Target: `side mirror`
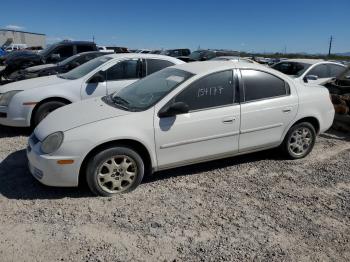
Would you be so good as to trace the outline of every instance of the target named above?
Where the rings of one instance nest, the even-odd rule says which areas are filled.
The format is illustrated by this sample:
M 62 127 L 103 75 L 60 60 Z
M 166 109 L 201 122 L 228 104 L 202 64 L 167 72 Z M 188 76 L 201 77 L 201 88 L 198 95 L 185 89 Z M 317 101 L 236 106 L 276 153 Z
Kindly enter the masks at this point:
M 182 102 L 176 102 L 170 105 L 171 106 L 166 107 L 159 111 L 158 115 L 160 118 L 167 117 L 175 116 L 180 114 L 184 114 L 189 112 L 189 107 L 186 103 Z
M 61 56 L 60 58 L 60 54 L 51 54 L 50 58 L 52 61 L 56 61 L 60 60 Z
M 97 73 L 94 76 L 89 79 L 87 83 L 96 83 L 105 82 L 105 78 L 103 72 L 101 71 Z
M 314 80 L 312 81 L 318 80 L 318 76 L 314 75 L 309 75 L 305 76 L 303 80 L 305 80 L 303 81 L 307 83 L 309 79 L 310 80 Z

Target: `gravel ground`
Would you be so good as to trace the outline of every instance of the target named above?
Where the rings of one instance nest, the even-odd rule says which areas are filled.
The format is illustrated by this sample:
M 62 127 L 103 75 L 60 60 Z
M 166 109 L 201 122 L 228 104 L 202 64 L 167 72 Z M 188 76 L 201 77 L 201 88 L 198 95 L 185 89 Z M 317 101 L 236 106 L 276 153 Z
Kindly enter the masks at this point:
M 28 131 L 11 129 L 0 126 L 0 229 L 0 261 L 252 261 L 350 261 L 350 135 L 332 132 L 320 136 L 312 154 L 305 159 L 294 161 L 284 160 L 276 150 L 268 151 L 162 172 L 147 178 L 136 191 L 124 195 L 107 198 L 94 197 L 85 189 L 73 189 L 51 188 L 43 186 L 33 179 L 26 168 L 25 149 Z

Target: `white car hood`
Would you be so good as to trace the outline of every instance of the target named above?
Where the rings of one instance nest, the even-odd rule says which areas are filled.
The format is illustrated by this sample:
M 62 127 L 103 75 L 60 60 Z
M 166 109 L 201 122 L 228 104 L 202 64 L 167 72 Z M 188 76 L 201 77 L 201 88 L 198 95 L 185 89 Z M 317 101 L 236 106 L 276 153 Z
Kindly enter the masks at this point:
M 39 65 L 31 67 L 26 68 L 25 70 L 28 72 L 34 72 L 38 71 L 42 69 L 49 68 L 56 66 L 56 64 L 42 64 L 44 65 Z
M 55 75 L 51 75 L 53 76 L 48 76 L 24 80 L 11 83 L 0 86 L 0 93 L 4 93 L 9 91 L 18 90 L 27 90 L 35 88 L 37 88 L 45 86 L 49 86 L 63 83 L 69 81 L 75 81 L 73 80 L 68 80 L 60 78 Z
M 122 110 L 109 105 L 102 101 L 102 97 L 98 97 L 77 102 L 63 107 L 56 110 L 47 116 L 37 127 L 34 132 L 38 139 L 42 140 L 49 135 L 55 132 L 60 131 L 66 131 L 80 126 L 110 118 L 131 114 L 131 112 Z

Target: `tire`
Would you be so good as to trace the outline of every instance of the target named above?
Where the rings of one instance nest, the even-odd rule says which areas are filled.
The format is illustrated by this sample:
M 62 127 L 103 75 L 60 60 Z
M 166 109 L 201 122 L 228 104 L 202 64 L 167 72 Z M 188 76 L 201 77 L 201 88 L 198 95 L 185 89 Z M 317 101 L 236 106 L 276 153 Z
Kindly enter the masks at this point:
M 104 150 L 92 157 L 87 165 L 86 174 L 86 181 L 88 186 L 93 193 L 100 196 L 111 196 L 117 194 L 131 192 L 141 183 L 144 176 L 145 165 L 140 155 L 131 148 L 121 146 Z
M 68 104 L 60 101 L 50 101 L 45 103 L 44 103 L 38 107 L 33 117 L 32 126 L 33 129 L 49 114 L 55 110 Z
M 286 136 L 282 145 L 282 148 L 288 158 L 293 159 L 300 159 L 306 157 L 312 150 L 314 146 L 316 139 L 316 132 L 314 126 L 308 122 L 303 122 L 295 125 L 291 127 Z

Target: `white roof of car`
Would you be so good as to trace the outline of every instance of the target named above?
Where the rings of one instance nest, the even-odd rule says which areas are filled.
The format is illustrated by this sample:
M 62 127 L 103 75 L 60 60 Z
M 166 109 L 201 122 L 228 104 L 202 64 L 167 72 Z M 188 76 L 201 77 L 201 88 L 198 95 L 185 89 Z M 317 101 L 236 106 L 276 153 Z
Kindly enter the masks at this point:
M 121 59 L 130 58 L 130 59 L 134 58 L 153 59 L 160 59 L 170 61 L 175 63 L 176 64 L 183 64 L 184 62 L 176 58 L 168 56 L 155 54 L 134 53 L 133 53 L 120 53 L 116 54 L 109 54 L 104 56 L 109 57 L 113 59 Z
M 325 62 L 325 60 L 321 59 L 286 59 L 288 60 L 284 60 L 280 62 L 297 62 L 299 63 L 312 64 L 310 65 L 322 62 Z
M 241 68 L 260 69 L 265 71 L 269 71 L 270 69 L 263 65 L 238 61 L 237 63 L 232 63 L 232 61 L 206 61 L 202 62 L 194 62 L 173 66 L 173 68 L 174 68 L 190 72 L 190 73 L 197 74 L 207 73 L 213 71 L 213 72 L 223 70 L 227 70 L 237 68 Z

